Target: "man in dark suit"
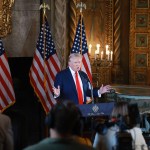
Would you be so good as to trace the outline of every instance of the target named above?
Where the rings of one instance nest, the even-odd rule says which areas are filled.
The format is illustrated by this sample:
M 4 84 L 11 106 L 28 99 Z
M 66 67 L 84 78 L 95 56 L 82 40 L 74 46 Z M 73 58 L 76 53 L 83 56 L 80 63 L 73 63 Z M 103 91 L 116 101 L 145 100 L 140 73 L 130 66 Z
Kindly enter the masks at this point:
M 109 92 L 110 88 L 110 86 L 109 85 L 103 86 L 103 84 L 100 88 L 96 88 L 92 89 L 91 86 L 91 84 L 88 78 L 87 74 L 80 70 L 81 69 L 82 61 L 82 55 L 78 53 L 71 53 L 69 57 L 68 68 L 65 69 L 59 72 L 56 76 L 53 89 L 54 93 L 54 97 L 59 99 L 59 98 L 63 99 L 67 99 L 71 100 L 76 104 L 82 104 L 80 103 L 79 102 L 79 97 L 77 87 L 77 83 L 76 79 L 75 74 L 77 74 L 82 93 L 82 103 L 86 105 L 87 101 L 86 97 L 101 97 L 101 94 L 108 92 Z

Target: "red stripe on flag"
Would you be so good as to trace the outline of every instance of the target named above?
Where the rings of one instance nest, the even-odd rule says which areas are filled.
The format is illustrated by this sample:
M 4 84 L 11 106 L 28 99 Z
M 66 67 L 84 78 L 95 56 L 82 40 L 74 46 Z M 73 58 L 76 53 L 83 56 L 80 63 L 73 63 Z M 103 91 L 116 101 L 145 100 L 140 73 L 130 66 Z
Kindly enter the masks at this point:
M 40 99 L 43 106 L 46 112 L 50 111 L 49 110 L 49 108 L 48 108 L 44 99 L 39 89 L 37 88 L 36 83 L 32 77 L 30 73 L 30 81 L 32 85 L 33 86 L 36 93 L 39 99 Z
M 38 72 L 37 68 L 35 68 L 34 64 L 32 67 L 33 72 L 35 73 L 38 80 L 38 83 L 42 86 L 40 87 L 44 88 L 44 75 L 43 77 L 43 81 L 41 78 Z M 44 69 L 39 68 L 42 70 Z
M 91 83 L 92 83 L 92 75 L 87 64 L 85 57 L 83 55 L 83 60 L 82 58 L 83 64 L 84 66 L 86 71 Z
M 52 90 L 52 86 L 48 77 L 48 76 L 47 72 L 45 77 L 46 77 L 47 84 L 48 82 L 48 86 L 50 89 L 51 92 Z
M 8 68 L 6 68 L 5 64 L 3 63 L 3 61 L 0 59 L 0 64 L 1 64 L 1 66 L 4 73 L 5 73 L 6 76 L 7 76 L 7 78 L 11 84 L 12 86 L 12 80 L 11 80 L 11 76 L 10 73 L 8 72 Z M 5 56 L 5 55 L 4 55 Z M 6 57 L 5 58 L 6 58 Z M 7 59 L 6 60 L 7 60 Z
M 58 62 L 55 61 L 53 55 L 52 57 L 51 55 L 50 60 L 54 66 L 57 72 L 61 71 L 60 70 L 58 63 Z M 57 56 L 56 53 L 55 55 Z
M 9 105 L 9 104 L 6 98 L 1 90 L 0 89 L 1 95 L 1 99 L 2 97 L 3 102 L 5 105 L 5 106 Z
M 1 82 L 2 84 L 10 99 L 13 101 L 15 100 L 11 92 L 9 87 L 8 87 L 6 83 L 3 79 L 2 77 Z
M 48 62 L 46 62 L 47 66 L 50 76 L 52 79 L 53 81 L 55 77 L 55 76 L 52 70 L 51 71 L 51 67 Z

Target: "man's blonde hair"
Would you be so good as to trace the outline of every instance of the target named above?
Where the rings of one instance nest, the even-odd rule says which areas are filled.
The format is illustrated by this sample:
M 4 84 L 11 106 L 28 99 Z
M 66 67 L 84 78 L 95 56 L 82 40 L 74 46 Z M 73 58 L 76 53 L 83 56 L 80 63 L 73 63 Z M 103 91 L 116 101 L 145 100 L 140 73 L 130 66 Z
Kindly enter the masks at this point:
M 79 53 L 71 53 L 69 56 L 68 62 L 69 60 L 70 62 L 71 58 L 73 58 L 77 57 L 82 59 L 82 55 Z

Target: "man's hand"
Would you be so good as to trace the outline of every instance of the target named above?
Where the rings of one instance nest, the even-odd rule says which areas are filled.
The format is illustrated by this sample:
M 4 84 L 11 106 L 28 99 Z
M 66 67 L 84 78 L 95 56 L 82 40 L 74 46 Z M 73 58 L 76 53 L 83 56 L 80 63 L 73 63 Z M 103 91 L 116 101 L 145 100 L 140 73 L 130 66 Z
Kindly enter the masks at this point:
M 111 86 L 109 85 L 103 86 L 103 83 L 99 90 L 99 93 L 102 94 L 109 92 L 110 92 Z
M 55 96 L 59 96 L 60 94 L 60 86 L 58 86 L 58 88 L 53 87 L 53 91 Z

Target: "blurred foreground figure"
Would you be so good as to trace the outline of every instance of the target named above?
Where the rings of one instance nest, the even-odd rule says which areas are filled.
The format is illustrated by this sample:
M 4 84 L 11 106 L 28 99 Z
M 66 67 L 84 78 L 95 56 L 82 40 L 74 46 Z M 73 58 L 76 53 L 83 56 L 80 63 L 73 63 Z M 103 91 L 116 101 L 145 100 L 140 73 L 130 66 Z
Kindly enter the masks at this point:
M 121 101 L 121 102 L 116 103 L 116 104 L 113 109 L 111 116 L 110 121 L 103 124 L 98 123 L 95 129 L 96 129 L 96 133 L 93 145 L 97 150 L 122 150 L 126 149 L 131 150 L 148 150 L 144 137 L 143 137 L 141 129 L 138 126 L 139 123 L 140 125 L 140 116 L 137 104 L 129 104 L 126 102 Z M 131 140 L 127 140 L 129 141 L 128 144 L 123 143 L 119 143 L 120 140 L 118 135 L 124 134 L 129 135 Z
M 6 115 L 0 113 L 0 150 L 13 150 L 14 148 L 13 138 L 13 134 L 11 122 L 10 118 Z
M 61 103 L 63 102 L 58 103 L 52 108 L 50 112 L 47 116 L 45 121 L 47 126 L 49 127 L 50 137 L 45 139 L 38 143 L 25 149 L 26 150 L 91 150 L 94 148 L 84 145 L 85 144 L 81 144 L 72 138 L 74 128 L 80 121 L 80 115 L 78 111 L 78 108 L 70 101 L 64 101 L 66 102 Z

